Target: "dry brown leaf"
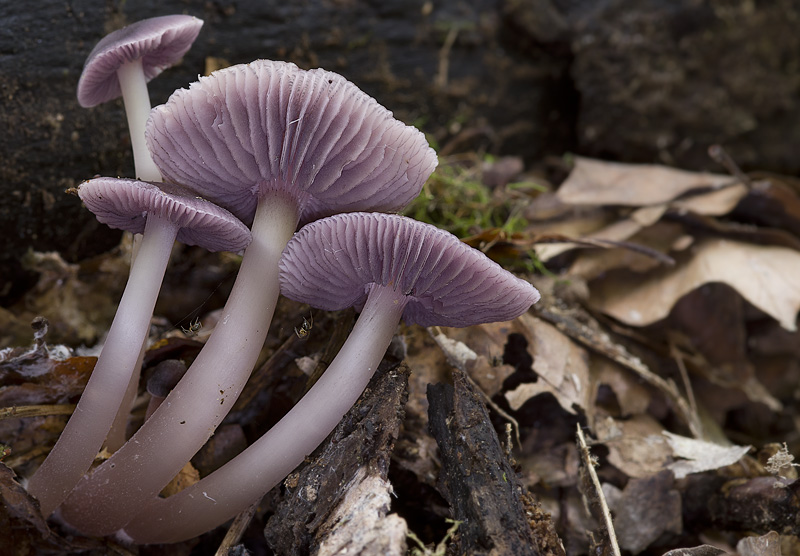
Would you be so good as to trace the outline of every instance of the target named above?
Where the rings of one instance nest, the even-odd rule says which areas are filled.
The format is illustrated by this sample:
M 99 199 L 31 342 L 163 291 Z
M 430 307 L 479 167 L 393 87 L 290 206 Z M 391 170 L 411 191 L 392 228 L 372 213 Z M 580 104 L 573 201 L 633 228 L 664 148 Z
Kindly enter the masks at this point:
M 503 354 L 509 335 L 513 329 L 506 321 L 498 323 L 490 323 L 458 329 L 454 328 L 442 328 L 442 334 L 435 336 L 437 342 L 448 342 L 451 346 L 446 349 L 444 345 L 439 344 L 453 366 L 464 369 L 490 399 L 503 390 L 503 382 L 515 372 L 514 366 L 503 364 Z M 459 361 L 450 360 L 458 357 Z
M 714 282 L 726 283 L 735 289 L 752 304 L 774 318 L 787 330 L 796 330 L 796 314 L 800 306 L 800 252 L 782 247 L 762 246 L 726 240 L 714 239 L 702 242 L 693 250 L 691 258 L 676 267 L 660 270 L 645 276 L 631 274 L 624 277 L 607 278 L 592 284 L 592 302 L 601 311 L 629 325 L 644 326 L 665 318 L 680 298 L 703 284 Z
M 710 442 L 684 437 L 666 431 L 663 432 L 675 458 L 681 458 L 668 466 L 679 480 L 689 474 L 716 469 L 734 464 L 742 458 L 751 448 L 750 446 L 723 446 Z
M 724 550 L 710 545 L 702 545 L 691 548 L 682 548 L 671 550 L 662 556 L 722 556 L 730 554 Z
M 602 485 L 610 508 L 614 515 L 614 524 L 620 547 L 634 554 L 638 554 L 653 543 L 664 533 L 682 534 L 683 522 L 681 512 L 681 495 L 674 487 L 674 478 L 670 472 L 662 471 L 649 477 L 630 480 L 622 491 L 607 482 Z
M 614 394 L 623 417 L 645 413 L 652 400 L 651 390 L 637 380 L 632 380 L 630 372 L 621 368 L 620 366 L 605 358 L 594 356 L 591 363 L 592 379 L 595 389 L 603 385 L 608 386 Z
M 662 433 L 663 429 L 662 425 L 649 415 L 641 414 L 626 420 L 615 420 L 610 417 L 604 420 L 598 420 L 595 429 L 598 442 L 603 443 L 609 450 L 608 461 L 631 478 L 641 478 L 648 477 L 664 469 L 671 460 L 672 451 Z
M 743 184 L 739 183 L 719 190 L 699 195 L 694 195 L 683 198 L 677 199 L 671 203 L 671 207 L 680 210 L 687 210 L 699 214 L 710 216 L 720 216 L 725 215 L 732 211 L 738 204 L 748 193 L 748 188 Z
M 541 393 L 548 392 L 555 396 L 561 406 L 570 413 L 576 413 L 576 407 L 585 411 L 592 401 L 589 379 L 588 354 L 554 326 L 529 314 L 525 314 L 513 322 L 513 331 L 523 334 L 528 344 L 528 350 L 533 359 L 533 369 L 540 379 L 533 383 L 523 383 L 512 391 L 506 392 L 505 396 L 512 409 L 517 410 L 527 401 Z
M 563 202 L 571 204 L 642 206 L 664 203 L 672 200 L 693 190 L 716 189 L 732 184 L 734 180 L 730 176 L 714 174 L 689 172 L 657 165 L 641 165 L 606 162 L 576 156 L 574 169 L 558 190 L 557 195 Z

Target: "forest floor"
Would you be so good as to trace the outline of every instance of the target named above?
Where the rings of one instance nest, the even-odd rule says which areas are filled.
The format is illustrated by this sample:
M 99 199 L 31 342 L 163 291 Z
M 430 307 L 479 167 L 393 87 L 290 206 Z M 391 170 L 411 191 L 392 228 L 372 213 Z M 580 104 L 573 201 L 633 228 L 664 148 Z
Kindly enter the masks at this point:
M 129 238 L 112 252 L 72 265 L 55 253 L 28 253 L 25 267 L 40 274 L 39 283 L 14 306 L 0 311 L 0 422 L 3 512 L 0 516 L 0 554 L 335 554 L 501 554 L 800 555 L 800 489 L 792 455 L 800 452 L 800 335 L 796 329 L 800 298 L 800 181 L 759 172 L 743 175 L 718 147 L 709 154 L 721 163 L 719 174 L 694 173 L 653 165 L 629 165 L 567 156 L 526 167 L 521 159 L 467 154 L 447 157 L 405 214 L 447 229 L 541 289 L 542 300 L 515 321 L 459 329 L 402 327 L 373 383 L 328 442 L 236 524 L 172 547 L 131 547 L 115 540 L 77 537 L 53 520 L 46 522 L 17 480 L 30 475 L 52 446 L 81 393 L 95 360 L 94 346 L 111 320 L 128 272 Z M 327 313 L 282 299 L 256 370 L 231 414 L 170 489 L 208 474 L 256 439 L 296 401 L 344 340 L 356 315 Z M 157 364 L 170 359 L 191 360 L 208 337 L 241 258 L 176 246 L 156 313 L 131 429 L 141 424 L 149 398 L 145 384 Z

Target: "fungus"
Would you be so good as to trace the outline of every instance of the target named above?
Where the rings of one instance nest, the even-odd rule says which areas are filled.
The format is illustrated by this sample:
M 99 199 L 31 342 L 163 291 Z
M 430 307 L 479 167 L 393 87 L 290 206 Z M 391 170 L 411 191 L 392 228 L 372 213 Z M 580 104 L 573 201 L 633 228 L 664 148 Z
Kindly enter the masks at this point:
M 489 322 L 510 320 L 527 311 L 540 297 L 537 290 L 447 232 L 402 216 L 371 213 L 355 213 L 332 216 L 304 226 L 287 245 L 280 263 L 281 291 L 288 297 L 328 311 L 355 306 L 362 311 L 346 343 L 317 383 L 273 428 L 225 466 L 173 496 L 151 501 L 125 528 L 125 533 L 139 543 L 178 542 L 198 535 L 227 520 L 265 494 L 311 453 L 327 436 L 362 393 L 390 343 L 401 317 L 408 324 L 455 326 L 460 327 Z
M 61 514 L 66 521 L 87 534 L 110 534 L 124 526 L 146 502 L 153 499 L 207 440 L 233 405 L 251 372 L 267 334 L 279 293 L 278 262 L 282 251 L 299 223 L 340 211 L 401 209 L 415 197 L 436 165 L 436 156 L 421 132 L 393 118 L 391 113 L 340 75 L 319 69 L 304 71 L 289 63 L 260 60 L 220 70 L 173 94 L 165 105 L 154 108 L 147 125 L 147 144 L 166 180 L 181 184 L 224 207 L 247 223 L 252 222 L 253 241 L 245 252 L 235 284 L 218 323 L 205 346 L 165 401 L 123 447 L 80 482 L 62 507 Z
M 43 515 L 48 516 L 64 499 L 89 468 L 101 447 L 121 404 L 138 360 L 147 332 L 172 247 L 176 238 L 183 243 L 202 246 L 212 251 L 240 251 L 248 245 L 251 235 L 247 227 L 227 211 L 176 186 L 165 184 L 156 185 L 138 180 L 110 178 L 97 178 L 82 183 L 78 189 L 78 195 L 99 221 L 112 227 L 143 234 L 142 242 L 104 346 L 76 409 L 49 455 L 29 481 L 28 491 L 39 500 Z
M 195 17 L 182 15 L 169 15 L 139 21 L 109 34 L 98 43 L 87 58 L 78 85 L 77 95 L 80 105 L 88 108 L 122 96 L 126 112 L 134 157 L 136 177 L 149 181 L 161 181 L 161 175 L 148 153 L 144 140 L 145 125 L 151 107 L 147 87 L 149 81 L 182 58 L 199 34 L 203 21 Z

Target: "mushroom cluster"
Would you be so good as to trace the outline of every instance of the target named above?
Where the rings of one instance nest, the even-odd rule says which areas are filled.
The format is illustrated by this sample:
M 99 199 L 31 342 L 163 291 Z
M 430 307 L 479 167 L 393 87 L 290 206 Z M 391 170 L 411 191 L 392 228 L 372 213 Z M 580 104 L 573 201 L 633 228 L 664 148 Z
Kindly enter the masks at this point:
M 205 533 L 253 503 L 313 452 L 358 398 L 383 357 L 400 320 L 421 325 L 457 326 L 512 319 L 527 311 L 540 294 L 531 286 L 446 232 L 395 214 L 418 195 L 438 160 L 421 131 L 402 123 L 372 98 L 341 76 L 323 69 L 303 70 L 291 63 L 261 60 L 217 71 L 178 91 L 165 104 L 148 111 L 145 155 L 137 158 L 137 176 L 145 181 L 103 177 L 84 182 L 77 191 L 84 203 L 103 223 L 144 235 L 130 278 L 94 373 L 75 413 L 53 451 L 28 483 L 46 516 L 58 508 L 62 519 L 87 535 L 107 535 L 122 530 L 137 543 L 175 542 Z M 355 306 L 361 314 L 348 340 L 323 376 L 283 419 L 230 463 L 166 500 L 158 494 L 219 427 L 248 380 L 264 343 L 279 293 L 327 311 Z M 144 424 L 106 461 L 87 473 L 130 389 L 137 382 L 140 353 L 174 240 L 203 245 L 212 250 L 244 251 L 242 264 L 218 324 L 197 357 L 169 392 L 160 390 Z M 124 92 L 128 73 L 137 73 L 141 83 L 184 54 L 200 29 L 181 15 L 143 21 L 106 37 L 90 56 L 79 86 L 81 104 L 92 105 Z M 147 158 L 155 170 L 140 171 L 139 158 Z

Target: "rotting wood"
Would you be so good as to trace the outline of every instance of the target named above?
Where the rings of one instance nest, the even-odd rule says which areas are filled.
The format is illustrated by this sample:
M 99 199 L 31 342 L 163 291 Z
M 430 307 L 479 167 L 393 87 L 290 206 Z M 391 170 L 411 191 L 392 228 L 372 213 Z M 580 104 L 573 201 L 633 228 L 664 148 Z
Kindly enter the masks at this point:
M 367 389 L 353 408 L 349 411 L 323 446 L 315 452 L 308 465 L 285 480 L 285 493 L 265 528 L 265 538 L 277 555 L 330 554 L 333 547 L 362 555 L 377 554 L 405 554 L 405 521 L 389 514 L 391 486 L 387 479 L 391 455 L 404 413 L 409 373 L 408 366 L 386 358 Z
M 462 521 L 454 539 L 457 554 L 496 555 L 507 554 L 539 556 L 564 554 L 563 548 L 554 533 L 550 536 L 541 536 L 542 521 L 534 524 L 535 515 L 528 500 L 523 500 L 526 494 L 506 456 L 481 397 L 461 370 L 453 370 L 454 386 L 439 384 L 428 386 L 429 414 L 431 430 L 438 443 L 442 465 L 439 481 L 440 490 L 451 506 L 454 520 Z M 540 519 L 549 524 L 549 516 L 538 514 Z M 552 524 L 544 529 L 552 531 Z

